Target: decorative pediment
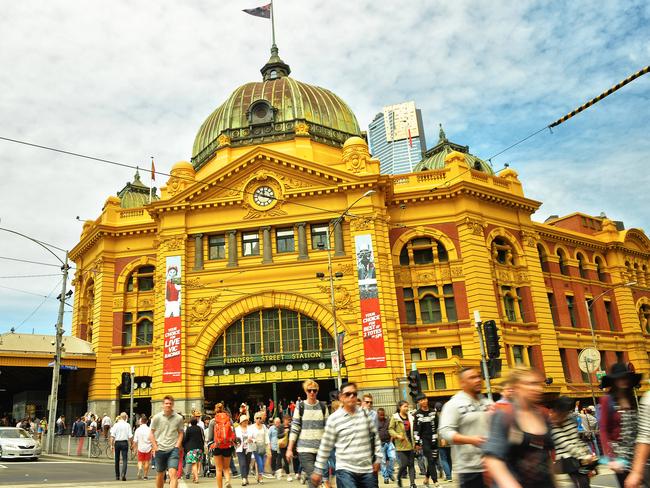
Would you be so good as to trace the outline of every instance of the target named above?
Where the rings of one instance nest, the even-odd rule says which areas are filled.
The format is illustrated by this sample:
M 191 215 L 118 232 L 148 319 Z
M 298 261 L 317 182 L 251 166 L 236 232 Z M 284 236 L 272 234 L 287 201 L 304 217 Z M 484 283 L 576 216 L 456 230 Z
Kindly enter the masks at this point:
M 650 252 L 650 240 L 641 230 L 633 228 L 628 230 L 625 235 L 624 241 L 626 246 L 638 251 L 645 253 Z
M 168 206 L 191 206 L 230 203 L 244 203 L 260 185 L 273 189 L 273 198 L 280 198 L 285 195 L 306 192 L 314 192 L 328 190 L 346 183 L 354 184 L 361 179 L 355 175 L 314 162 L 304 160 L 264 148 L 256 148 L 245 155 L 231 162 L 202 181 L 198 181 L 170 199 L 162 201 L 157 205 Z

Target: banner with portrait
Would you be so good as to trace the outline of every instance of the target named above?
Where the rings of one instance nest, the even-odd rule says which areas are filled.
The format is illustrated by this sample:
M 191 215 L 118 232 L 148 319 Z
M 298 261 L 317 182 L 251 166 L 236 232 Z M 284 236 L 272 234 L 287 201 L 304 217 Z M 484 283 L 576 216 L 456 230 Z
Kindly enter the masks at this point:
M 365 368 L 377 368 L 386 366 L 385 348 L 377 284 L 374 252 L 370 233 L 355 236 L 355 246 L 357 263 L 358 283 L 360 298 L 360 304 L 365 361 Z
M 164 332 L 163 363 L 163 383 L 177 382 L 181 382 L 181 361 L 182 357 L 181 348 L 181 296 L 182 288 L 181 281 L 182 275 L 181 260 L 181 256 L 168 256 L 166 260 Z

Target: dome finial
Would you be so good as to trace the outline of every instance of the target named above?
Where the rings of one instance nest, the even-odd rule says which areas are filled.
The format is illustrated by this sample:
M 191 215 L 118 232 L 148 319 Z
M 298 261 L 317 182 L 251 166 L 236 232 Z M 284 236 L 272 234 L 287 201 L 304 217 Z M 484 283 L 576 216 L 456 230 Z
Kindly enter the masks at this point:
M 135 182 L 139 182 L 141 181 L 139 173 L 139 168 L 140 167 L 136 166 L 136 172 L 134 176 L 134 184 Z
M 274 80 L 289 75 L 291 71 L 289 65 L 285 63 L 279 56 L 279 50 L 276 44 L 273 42 L 271 49 L 271 55 L 266 64 L 262 67 L 261 71 L 264 81 Z
M 442 142 L 447 140 L 446 135 L 443 128 L 441 122 L 439 125 L 440 129 L 439 132 L 439 142 Z

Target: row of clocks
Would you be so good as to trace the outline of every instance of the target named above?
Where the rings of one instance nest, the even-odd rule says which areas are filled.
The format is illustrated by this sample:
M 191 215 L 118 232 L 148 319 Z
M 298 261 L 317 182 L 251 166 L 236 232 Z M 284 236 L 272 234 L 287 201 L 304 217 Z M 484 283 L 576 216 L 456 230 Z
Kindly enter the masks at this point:
M 246 374 L 246 368 L 241 367 L 236 370 L 231 370 L 227 368 L 223 369 L 222 372 L 223 375 L 240 374 Z M 287 372 L 291 372 L 295 369 L 293 364 L 287 364 L 285 368 Z M 302 370 L 306 371 L 310 369 L 310 365 L 308 363 L 304 363 L 300 366 Z M 278 366 L 272 364 L 269 368 L 270 372 L 274 373 L 278 371 Z M 254 373 L 261 373 L 263 369 L 259 366 L 256 366 L 252 369 Z M 218 373 L 213 369 L 210 369 L 206 372 L 208 376 L 213 376 Z M 317 366 L 320 370 L 326 369 L 326 364 L 323 362 L 319 362 Z
M 139 388 L 142 389 L 144 389 L 152 386 L 150 381 L 150 383 L 144 382 L 139 383 L 135 382 L 133 386 L 134 391 L 135 390 Z

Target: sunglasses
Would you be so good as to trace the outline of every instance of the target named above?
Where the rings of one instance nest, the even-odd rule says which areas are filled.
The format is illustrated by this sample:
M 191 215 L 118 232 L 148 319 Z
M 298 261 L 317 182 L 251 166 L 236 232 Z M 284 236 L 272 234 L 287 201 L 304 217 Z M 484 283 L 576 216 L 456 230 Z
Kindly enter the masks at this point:
M 364 403 L 372 405 L 373 403 L 373 401 L 364 400 Z
M 357 392 L 355 391 L 349 392 L 351 391 L 346 391 L 348 392 L 342 392 L 341 395 L 345 397 L 357 397 Z
M 317 389 L 307 389 L 307 392 L 310 393 L 318 393 L 319 390 Z

